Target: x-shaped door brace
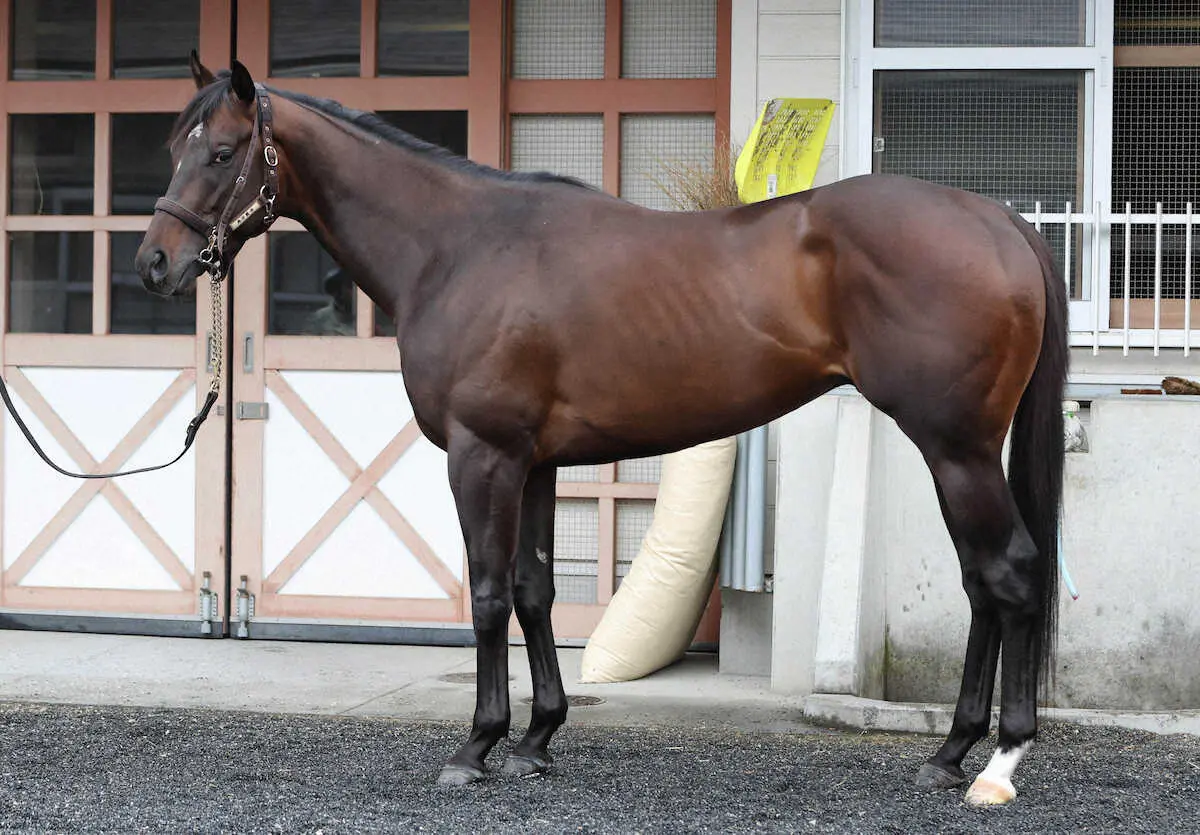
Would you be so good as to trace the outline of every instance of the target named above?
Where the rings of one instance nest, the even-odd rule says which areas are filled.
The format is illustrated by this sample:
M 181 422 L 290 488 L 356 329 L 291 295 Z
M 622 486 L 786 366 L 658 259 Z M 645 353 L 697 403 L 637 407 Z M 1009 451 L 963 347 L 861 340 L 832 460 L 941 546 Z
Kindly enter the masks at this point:
M 366 467 L 362 468 L 277 370 L 265 373 L 267 388 L 275 394 L 293 416 L 351 483 L 346 490 L 300 540 L 263 582 L 263 593 L 278 593 L 320 546 L 347 517 L 360 500 L 366 501 L 405 545 L 422 566 L 452 599 L 461 595 L 461 584 L 450 570 L 380 489 L 377 485 L 421 434 L 414 420 L 410 420 Z
M 4 574 L 5 585 L 16 586 L 44 555 L 57 538 L 75 521 L 95 496 L 102 494 L 181 589 L 190 589 L 193 581 L 192 573 L 128 498 L 115 480 L 86 480 L 34 538 Z M 116 472 L 135 453 L 193 385 L 196 375 L 193 369 L 184 369 L 105 458 L 98 463 L 37 389 L 19 369 L 11 368 L 8 373 L 9 386 L 17 392 L 44 427 L 84 472 Z

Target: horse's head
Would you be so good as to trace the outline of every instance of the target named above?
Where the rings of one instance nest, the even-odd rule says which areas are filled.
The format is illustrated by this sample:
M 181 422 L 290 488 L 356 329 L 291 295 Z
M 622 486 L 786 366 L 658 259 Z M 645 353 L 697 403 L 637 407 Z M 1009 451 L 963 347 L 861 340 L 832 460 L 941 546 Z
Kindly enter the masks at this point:
M 165 197 L 160 199 L 134 263 L 147 289 L 162 296 L 189 291 L 202 271 L 223 272 L 246 240 L 265 231 L 274 217 L 275 169 L 278 154 L 271 141 L 269 101 L 259 99 L 259 92 L 245 66 L 234 60 L 231 69 L 214 75 L 191 53 L 192 74 L 198 90 L 176 122 L 170 144 L 174 173 Z

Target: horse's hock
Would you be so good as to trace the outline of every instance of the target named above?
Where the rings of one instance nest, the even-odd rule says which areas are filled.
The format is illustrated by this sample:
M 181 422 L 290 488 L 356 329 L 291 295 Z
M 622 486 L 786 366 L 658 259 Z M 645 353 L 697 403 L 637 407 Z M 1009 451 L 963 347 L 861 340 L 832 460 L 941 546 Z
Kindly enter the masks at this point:
M 779 512 L 776 517 L 774 595 L 725 594 L 721 643 L 731 661 L 768 627 L 774 636 L 769 656 L 755 673 L 770 674 L 773 688 L 785 692 L 847 693 L 896 701 L 953 703 L 956 695 L 969 614 L 930 479 L 915 448 L 889 420 L 853 393 L 825 397 L 779 421 Z M 1081 598 L 1061 595 L 1057 685 L 1053 701 L 1056 706 L 1144 710 L 1195 709 L 1200 703 L 1200 593 L 1195 567 L 1200 563 L 1200 540 L 1186 534 L 1200 490 L 1200 401 L 1193 396 L 1109 396 L 1082 402 L 1079 415 L 1088 440 L 1088 451 L 1067 457 L 1063 534 L 1064 556 Z M 853 458 L 838 455 L 847 448 L 859 451 Z M 861 513 L 845 514 L 846 506 L 862 507 Z

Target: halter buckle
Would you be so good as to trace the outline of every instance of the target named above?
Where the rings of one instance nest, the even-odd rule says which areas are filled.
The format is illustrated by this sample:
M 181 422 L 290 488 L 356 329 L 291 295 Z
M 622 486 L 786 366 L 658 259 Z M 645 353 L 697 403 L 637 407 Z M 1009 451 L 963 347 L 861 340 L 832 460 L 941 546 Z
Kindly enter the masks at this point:
M 277 152 L 274 146 L 270 144 L 265 144 L 263 152 L 265 161 L 270 166 L 275 167 L 278 163 L 278 157 Z

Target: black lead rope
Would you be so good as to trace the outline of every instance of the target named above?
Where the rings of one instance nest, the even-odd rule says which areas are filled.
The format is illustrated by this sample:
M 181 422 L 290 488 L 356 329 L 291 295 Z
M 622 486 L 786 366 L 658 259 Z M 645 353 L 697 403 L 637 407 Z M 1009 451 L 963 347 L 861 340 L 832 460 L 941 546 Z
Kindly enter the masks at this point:
M 43 461 L 56 471 L 65 476 L 81 479 L 107 479 L 154 471 L 166 468 L 183 458 L 193 444 L 200 427 L 208 416 L 218 397 L 218 391 L 210 390 L 202 407 L 188 425 L 183 449 L 175 458 L 164 464 L 115 473 L 94 473 L 90 474 L 70 472 L 61 467 L 51 460 L 36 440 L 28 427 L 17 411 L 4 381 L 0 377 L 0 397 L 19 428 L 34 450 Z

